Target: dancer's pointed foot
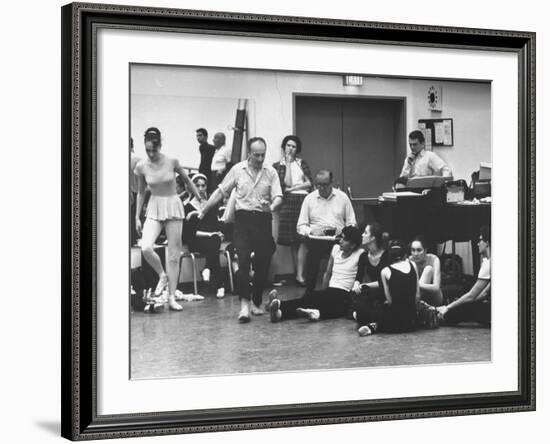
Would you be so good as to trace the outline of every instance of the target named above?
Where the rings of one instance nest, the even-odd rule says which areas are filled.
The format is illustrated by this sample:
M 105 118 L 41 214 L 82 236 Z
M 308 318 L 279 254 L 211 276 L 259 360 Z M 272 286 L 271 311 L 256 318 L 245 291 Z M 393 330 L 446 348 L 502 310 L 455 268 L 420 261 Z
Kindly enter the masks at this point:
M 159 277 L 159 280 L 155 290 L 155 294 L 156 296 L 160 296 L 168 284 L 168 278 L 167 274 L 163 272 Z

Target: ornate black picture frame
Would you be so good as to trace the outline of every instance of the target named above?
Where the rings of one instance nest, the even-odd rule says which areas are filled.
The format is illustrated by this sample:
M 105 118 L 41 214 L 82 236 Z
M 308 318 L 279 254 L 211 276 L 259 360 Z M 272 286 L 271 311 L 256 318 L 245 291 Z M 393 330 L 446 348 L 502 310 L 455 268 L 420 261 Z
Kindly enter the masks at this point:
M 523 411 L 535 410 L 535 34 L 526 32 L 441 27 L 296 17 L 273 16 L 77 3 L 62 7 L 62 373 L 62 436 L 72 440 L 79 440 L 278 427 Z M 98 28 L 157 31 L 209 33 L 223 35 L 360 43 L 511 52 L 517 56 L 519 71 L 519 132 L 518 147 L 519 183 L 509 189 L 518 190 L 519 244 L 518 270 L 518 391 L 475 394 L 398 398 L 383 401 L 369 400 L 198 410 L 153 412 L 136 414 L 97 415 L 97 341 L 96 272 L 97 246 L 96 239 L 97 192 L 96 133 L 96 41 Z

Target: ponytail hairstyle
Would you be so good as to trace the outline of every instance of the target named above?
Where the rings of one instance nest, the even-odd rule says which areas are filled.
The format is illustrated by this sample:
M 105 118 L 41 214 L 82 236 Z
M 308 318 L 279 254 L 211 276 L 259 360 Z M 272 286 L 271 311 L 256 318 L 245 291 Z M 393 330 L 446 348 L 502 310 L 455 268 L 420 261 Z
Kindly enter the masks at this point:
M 400 240 L 392 240 L 389 245 L 389 259 L 391 264 L 404 260 L 408 257 L 408 251 L 404 242 Z
M 377 248 L 384 250 L 388 249 L 388 243 L 390 238 L 388 233 L 384 231 L 382 225 L 377 222 L 372 222 L 367 224 L 367 227 L 369 227 L 370 234 L 374 237 Z
M 152 146 L 157 147 L 161 145 L 161 133 L 159 129 L 155 127 L 150 127 L 145 131 L 144 136 L 144 141 L 145 143 L 150 142 L 154 145 Z

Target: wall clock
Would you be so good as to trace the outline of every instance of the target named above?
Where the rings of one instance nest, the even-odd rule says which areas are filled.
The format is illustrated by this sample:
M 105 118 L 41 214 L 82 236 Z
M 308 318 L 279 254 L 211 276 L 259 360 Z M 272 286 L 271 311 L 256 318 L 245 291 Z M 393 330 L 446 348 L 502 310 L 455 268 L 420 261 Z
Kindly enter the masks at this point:
M 440 86 L 432 85 L 428 88 L 427 97 L 428 108 L 433 111 L 442 111 L 442 89 Z

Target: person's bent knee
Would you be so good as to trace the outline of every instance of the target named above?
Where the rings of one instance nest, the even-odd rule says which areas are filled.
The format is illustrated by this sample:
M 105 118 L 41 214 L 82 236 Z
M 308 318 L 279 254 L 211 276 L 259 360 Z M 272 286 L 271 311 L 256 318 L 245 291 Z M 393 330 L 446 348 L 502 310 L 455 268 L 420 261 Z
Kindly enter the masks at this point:
M 180 258 L 181 256 L 181 252 L 179 251 L 169 251 L 167 255 L 167 261 L 170 263 L 179 263 Z
M 149 255 L 154 254 L 154 249 L 152 244 L 142 244 L 141 249 L 142 253 L 145 255 Z

